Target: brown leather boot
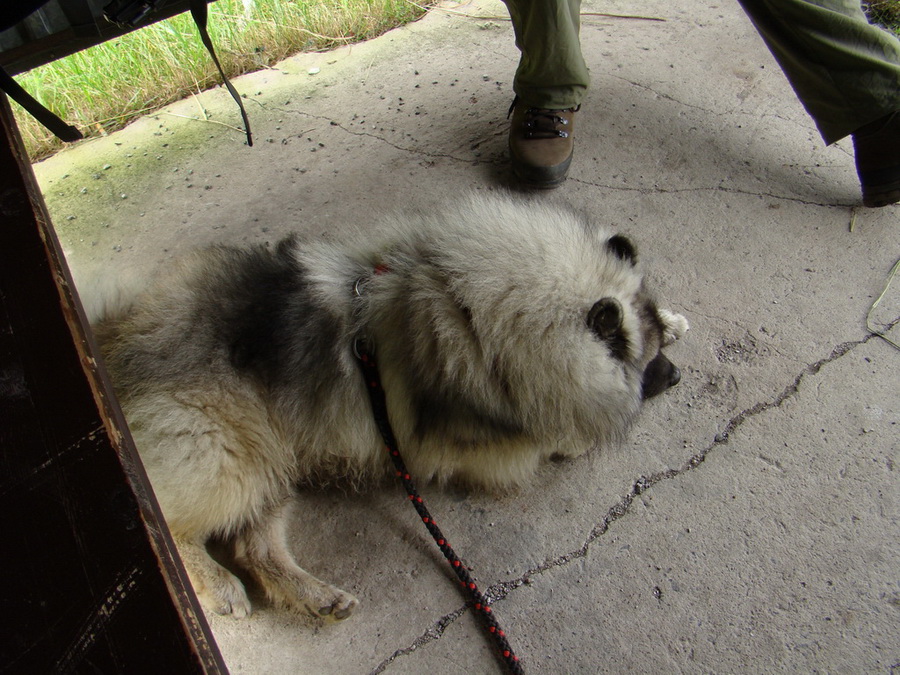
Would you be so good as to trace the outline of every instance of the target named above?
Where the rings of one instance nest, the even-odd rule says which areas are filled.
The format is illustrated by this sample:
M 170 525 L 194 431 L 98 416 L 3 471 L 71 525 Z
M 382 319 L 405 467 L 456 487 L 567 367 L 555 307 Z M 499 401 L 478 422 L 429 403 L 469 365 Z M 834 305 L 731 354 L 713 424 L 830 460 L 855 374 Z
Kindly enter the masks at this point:
M 529 107 L 516 98 L 511 105 L 508 116 L 511 120 L 509 139 L 509 147 L 513 172 L 517 179 L 531 187 L 544 188 L 554 188 L 564 182 L 572 158 L 574 146 L 574 115 L 581 107 L 555 110 Z
M 861 186 L 864 205 L 868 207 L 881 207 L 900 202 L 900 111 L 896 111 L 862 127 L 852 134 L 857 171 Z

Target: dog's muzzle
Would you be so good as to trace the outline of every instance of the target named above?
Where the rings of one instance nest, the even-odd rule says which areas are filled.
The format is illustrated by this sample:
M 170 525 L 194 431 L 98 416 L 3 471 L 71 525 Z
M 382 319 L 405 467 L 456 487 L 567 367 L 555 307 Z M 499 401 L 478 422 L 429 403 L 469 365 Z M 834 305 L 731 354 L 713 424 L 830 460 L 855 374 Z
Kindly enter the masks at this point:
M 681 378 L 681 371 L 660 351 L 655 358 L 650 362 L 643 373 L 642 382 L 642 398 L 647 399 L 657 395 L 677 384 Z

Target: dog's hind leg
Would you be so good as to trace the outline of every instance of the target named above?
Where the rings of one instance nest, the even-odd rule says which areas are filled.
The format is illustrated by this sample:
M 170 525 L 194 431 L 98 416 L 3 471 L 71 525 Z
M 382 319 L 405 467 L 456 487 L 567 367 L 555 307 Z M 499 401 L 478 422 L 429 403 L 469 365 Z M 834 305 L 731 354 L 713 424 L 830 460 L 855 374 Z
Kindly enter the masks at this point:
M 174 537 L 175 543 L 195 591 L 203 604 L 219 614 L 231 614 L 239 618 L 249 615 L 251 611 L 251 605 L 242 582 L 231 573 L 211 558 L 205 547 L 205 542 L 201 540 L 188 540 Z
M 254 524 L 247 527 L 236 538 L 236 559 L 255 576 L 264 589 L 267 595 L 275 604 L 305 609 L 316 616 L 336 621 L 348 618 L 358 604 L 358 600 L 353 596 L 316 578 L 301 568 L 290 553 L 287 542 L 287 526 L 294 502 L 290 498 L 264 515 Z

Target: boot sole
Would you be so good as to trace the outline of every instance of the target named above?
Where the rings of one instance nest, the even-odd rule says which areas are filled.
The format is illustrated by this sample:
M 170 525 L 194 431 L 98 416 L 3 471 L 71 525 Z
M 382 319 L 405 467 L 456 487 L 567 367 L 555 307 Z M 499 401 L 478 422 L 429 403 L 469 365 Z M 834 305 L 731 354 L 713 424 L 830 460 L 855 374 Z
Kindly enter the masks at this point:
M 572 161 L 572 154 L 562 163 L 552 167 L 535 167 L 519 162 L 513 157 L 511 162 L 513 173 L 518 181 L 531 188 L 544 189 L 552 189 L 561 185 L 567 179 L 567 173 Z
M 866 185 L 864 181 L 861 186 L 864 206 L 869 207 L 882 207 L 891 205 L 900 202 L 900 178 L 889 182 L 876 185 Z M 894 171 L 895 176 L 898 172 Z
M 880 192 L 873 195 L 868 195 L 863 197 L 863 204 L 865 207 L 878 208 L 892 205 L 900 203 L 900 186 L 897 189 L 886 192 Z

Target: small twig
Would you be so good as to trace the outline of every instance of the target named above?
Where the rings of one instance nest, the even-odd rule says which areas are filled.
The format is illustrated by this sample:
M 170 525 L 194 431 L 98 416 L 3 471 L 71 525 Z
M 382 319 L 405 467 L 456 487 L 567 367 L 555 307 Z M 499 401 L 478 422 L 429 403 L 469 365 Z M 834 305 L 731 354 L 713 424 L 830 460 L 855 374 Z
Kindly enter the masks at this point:
M 427 7 L 411 0 L 405 0 L 410 4 L 425 12 L 434 10 L 467 18 L 482 20 L 487 20 L 510 21 L 509 16 L 491 15 L 476 15 L 439 6 Z M 594 12 L 581 12 L 579 16 L 586 17 L 592 16 L 597 17 L 640 20 L 655 21 L 668 21 L 664 18 L 635 15 L 625 15 Z
M 367 66 L 365 72 L 361 81 L 361 83 L 364 87 L 367 83 L 367 79 L 374 64 L 375 59 L 372 59 Z
M 242 129 L 219 121 L 184 115 L 165 111 L 164 114 L 189 120 L 205 122 L 207 123 L 220 125 L 233 130 L 237 131 L 242 134 L 246 132 Z
M 866 316 L 866 327 L 869 332 L 881 338 L 899 350 L 900 350 L 900 345 L 889 338 L 884 332 L 877 330 L 870 325 L 870 321 L 871 315 L 880 302 L 886 294 L 895 275 L 900 267 L 900 258 L 894 264 L 890 271 L 884 288 L 878 297 L 872 304 Z
M 139 116 L 145 113 L 151 113 L 157 111 L 160 106 L 154 105 L 130 112 L 96 121 L 101 125 L 104 124 L 131 117 Z M 86 128 L 80 124 L 81 128 Z
M 636 15 L 625 15 L 605 13 L 588 12 L 584 12 L 579 15 L 582 16 L 594 16 L 608 18 L 639 20 L 664 22 L 668 20 L 664 18 Z
M 201 92 L 199 84 L 195 83 L 197 87 L 197 92 L 196 94 L 192 92 L 191 94 L 193 98 L 197 104 L 203 117 L 203 121 L 209 121 L 207 113 L 201 102 L 200 103 L 199 95 Z
M 853 206 L 855 207 L 851 207 L 851 215 L 849 225 L 849 232 L 854 232 L 857 214 L 858 212 L 857 207 Z
M 493 20 L 510 21 L 510 16 L 476 15 L 444 7 L 436 6 L 425 6 L 411 0 L 405 0 L 410 4 L 424 12 L 433 11 L 438 11 L 466 18 L 481 20 Z

